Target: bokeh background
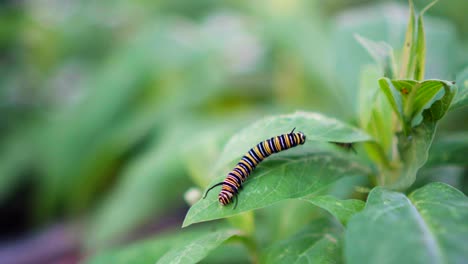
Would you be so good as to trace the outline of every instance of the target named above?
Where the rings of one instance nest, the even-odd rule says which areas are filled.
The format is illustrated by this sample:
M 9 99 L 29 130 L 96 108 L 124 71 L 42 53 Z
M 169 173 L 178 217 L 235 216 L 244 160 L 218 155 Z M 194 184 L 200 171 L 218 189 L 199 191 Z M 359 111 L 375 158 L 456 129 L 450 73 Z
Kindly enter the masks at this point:
M 7 0 L 0 3 L 0 263 L 74 263 L 109 247 L 123 245 L 173 229 L 179 229 L 188 206 L 183 196 L 190 187 L 204 187 L 210 180 L 210 169 L 227 139 L 249 122 L 271 114 L 288 113 L 299 109 L 320 112 L 356 125 L 358 108 L 357 100 L 361 74 L 377 69 L 371 58 L 355 39 L 355 33 L 373 40 L 389 42 L 399 57 L 408 18 L 408 3 L 404 1 L 333 0 L 329 1 L 298 0 L 224 1 L 205 0 L 127 1 Z M 456 79 L 468 65 L 468 2 L 464 0 L 445 0 L 436 4 L 425 16 L 427 39 L 427 78 Z M 449 113 L 438 132 L 464 130 L 468 127 L 466 108 Z M 416 9 L 421 10 L 430 1 L 416 0 Z

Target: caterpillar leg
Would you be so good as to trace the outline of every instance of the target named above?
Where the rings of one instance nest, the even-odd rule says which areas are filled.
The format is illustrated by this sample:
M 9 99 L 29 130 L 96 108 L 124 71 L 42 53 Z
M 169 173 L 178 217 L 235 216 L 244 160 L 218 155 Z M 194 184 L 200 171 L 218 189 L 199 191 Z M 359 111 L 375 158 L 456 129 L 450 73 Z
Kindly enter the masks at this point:
M 218 183 L 209 188 L 205 193 L 203 197 L 203 199 L 205 199 L 209 191 L 215 187 L 223 184 L 225 182 L 221 182 L 219 183 Z
M 236 195 L 234 196 L 233 197 L 234 201 L 235 199 L 235 203 L 233 209 L 233 210 L 237 207 L 238 201 L 238 196 Z

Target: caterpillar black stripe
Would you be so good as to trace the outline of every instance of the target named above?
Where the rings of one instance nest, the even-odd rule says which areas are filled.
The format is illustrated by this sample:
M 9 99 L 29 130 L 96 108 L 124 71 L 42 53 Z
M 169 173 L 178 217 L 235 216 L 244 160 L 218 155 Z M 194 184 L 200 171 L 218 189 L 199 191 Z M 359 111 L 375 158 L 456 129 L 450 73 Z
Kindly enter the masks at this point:
M 256 167 L 260 162 L 272 154 L 300 145 L 305 144 L 306 136 L 301 132 L 294 133 L 295 127 L 289 134 L 285 134 L 274 137 L 271 138 L 259 143 L 248 151 L 237 164 L 233 170 L 229 172 L 225 180 L 210 187 L 206 192 L 203 198 L 205 198 L 210 190 L 217 186 L 222 185 L 222 188 L 218 196 L 218 200 L 223 206 L 229 204 L 235 199 L 234 210 L 237 205 L 237 196 L 239 193 L 239 189 L 242 189 L 242 184 Z

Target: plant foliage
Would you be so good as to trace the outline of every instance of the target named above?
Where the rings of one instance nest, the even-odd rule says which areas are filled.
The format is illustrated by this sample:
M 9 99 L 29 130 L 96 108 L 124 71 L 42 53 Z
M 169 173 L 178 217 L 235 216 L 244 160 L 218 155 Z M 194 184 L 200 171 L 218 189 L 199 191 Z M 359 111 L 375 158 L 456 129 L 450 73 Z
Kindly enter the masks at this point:
M 0 65 L 0 102 L 0 201 L 8 205 L 15 194 L 31 204 L 31 222 L 40 227 L 62 218 L 81 228 L 77 234 L 85 263 L 407 263 L 465 263 L 468 259 L 468 198 L 467 164 L 468 140 L 466 111 L 468 104 L 468 75 L 466 45 L 459 44 L 457 30 L 466 30 L 466 7 L 453 12 L 459 28 L 442 19 L 433 19 L 428 12 L 458 5 L 434 1 L 418 12 L 417 6 L 423 1 L 409 1 L 409 8 L 387 3 L 358 8 L 330 16 L 335 6 L 345 6 L 344 1 L 254 1 L 248 2 L 176 1 L 119 1 L 109 7 L 99 1 L 55 3 L 59 15 L 26 0 L 23 11 L 0 17 L 0 36 L 8 66 Z M 238 195 L 238 205 L 221 206 L 218 201 L 220 185 L 201 198 L 209 187 L 222 181 L 243 155 L 259 142 L 294 130 L 303 132 L 307 138 L 305 144 L 275 154 L 261 162 L 244 183 Z M 146 239 L 128 245 L 124 244 L 143 233 Z

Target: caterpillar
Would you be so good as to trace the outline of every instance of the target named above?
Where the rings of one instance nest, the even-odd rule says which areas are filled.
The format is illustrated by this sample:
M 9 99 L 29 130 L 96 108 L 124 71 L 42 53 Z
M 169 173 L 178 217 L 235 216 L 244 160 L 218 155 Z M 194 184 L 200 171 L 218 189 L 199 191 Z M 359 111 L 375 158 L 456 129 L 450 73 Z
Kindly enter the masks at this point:
M 252 172 L 260 162 L 272 154 L 300 145 L 305 144 L 306 136 L 301 132 L 294 133 L 295 127 L 290 133 L 277 136 L 266 140 L 259 143 L 248 151 L 237 164 L 231 172 L 230 171 L 223 182 L 220 182 L 212 186 L 208 189 L 203 197 L 205 199 L 209 191 L 217 186 L 222 185 L 222 188 L 218 196 L 218 200 L 222 206 L 229 205 L 235 198 L 235 204 L 233 208 L 234 210 L 237 206 L 239 189 L 242 189 L 242 184 Z

